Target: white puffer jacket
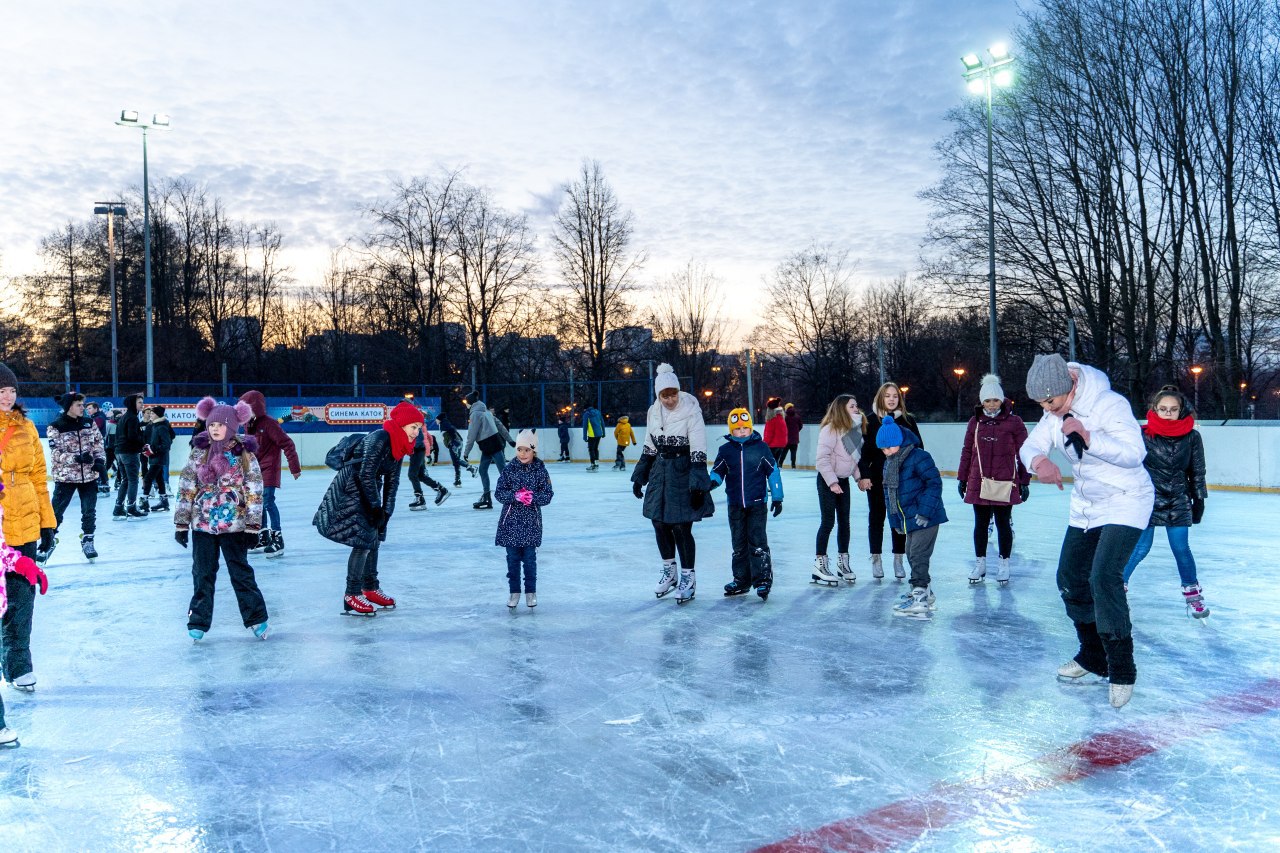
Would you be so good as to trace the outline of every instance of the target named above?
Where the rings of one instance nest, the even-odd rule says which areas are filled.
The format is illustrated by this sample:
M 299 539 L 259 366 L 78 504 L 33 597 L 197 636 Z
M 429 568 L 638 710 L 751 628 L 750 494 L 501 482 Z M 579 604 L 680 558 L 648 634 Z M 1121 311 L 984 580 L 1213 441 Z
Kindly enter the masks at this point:
M 1146 451 L 1140 427 L 1125 399 L 1111 390 L 1108 376 L 1092 367 L 1069 361 L 1068 368 L 1077 379 L 1077 388 L 1070 414 L 1078 419 L 1090 435 L 1089 446 L 1081 459 L 1065 442 L 1062 430 L 1063 417 L 1045 413 L 1021 448 L 1020 457 L 1029 470 L 1036 456 L 1048 456 L 1055 447 L 1070 461 L 1074 480 L 1070 504 L 1070 526 L 1086 530 L 1108 524 L 1116 524 L 1142 529 L 1147 527 L 1153 509 L 1154 489 L 1143 463 Z

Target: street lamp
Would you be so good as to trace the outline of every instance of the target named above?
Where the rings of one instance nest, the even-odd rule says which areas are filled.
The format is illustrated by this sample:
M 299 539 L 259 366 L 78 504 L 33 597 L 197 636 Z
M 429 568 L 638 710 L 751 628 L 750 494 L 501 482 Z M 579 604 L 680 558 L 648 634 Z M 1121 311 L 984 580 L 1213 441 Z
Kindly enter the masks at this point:
M 962 415 L 961 408 L 961 392 L 963 379 L 967 371 L 962 367 L 956 367 L 952 371 L 957 378 L 957 422 L 961 419 Z
M 123 202 L 95 202 L 94 215 L 107 215 L 108 230 L 109 278 L 111 322 L 111 369 L 112 389 L 111 394 L 113 398 L 119 398 L 118 361 L 117 306 L 117 295 L 115 279 L 114 234 L 114 221 L 117 216 L 123 217 L 127 214 Z
M 1246 391 L 1248 383 L 1244 381 L 1239 382 L 1240 396 L 1239 413 L 1242 420 L 1246 415 Z
M 1200 414 L 1199 409 L 1198 384 L 1203 371 L 1203 367 L 1199 365 L 1193 365 L 1189 371 L 1193 374 L 1194 390 L 1194 406 L 1197 418 Z
M 987 166 L 988 228 L 989 337 L 990 371 L 993 375 L 998 373 L 998 356 L 996 330 L 994 211 L 992 103 L 994 86 L 1005 87 L 1012 85 L 1013 79 L 1012 66 L 1014 59 L 1003 44 L 995 44 L 987 50 L 991 60 L 987 64 L 975 53 L 966 54 L 961 60 L 965 68 L 963 75 L 972 94 L 986 94 Z
M 171 123 L 168 115 L 154 114 L 150 122 L 141 121 L 137 110 L 122 110 L 117 125 L 142 129 L 143 138 L 144 231 L 145 324 L 146 374 L 146 397 L 154 397 L 154 364 L 152 287 L 149 216 L 149 182 L 147 156 L 147 131 L 153 128 L 168 130 Z

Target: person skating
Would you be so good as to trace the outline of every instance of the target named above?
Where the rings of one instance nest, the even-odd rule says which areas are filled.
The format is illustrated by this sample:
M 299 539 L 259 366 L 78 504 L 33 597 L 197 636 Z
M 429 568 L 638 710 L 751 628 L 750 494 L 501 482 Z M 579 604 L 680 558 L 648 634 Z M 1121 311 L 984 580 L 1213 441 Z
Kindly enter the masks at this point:
M 108 439 L 108 431 L 107 418 L 100 405 L 95 402 L 86 402 L 85 407 L 86 416 L 90 418 L 101 434 L 106 454 L 106 464 L 99 474 L 98 491 L 99 495 L 106 495 L 110 493 L 110 488 L 108 472 L 111 468 L 114 459 L 114 455 L 111 443 Z
M 51 461 L 51 475 L 55 485 L 52 497 L 56 526 L 60 528 L 65 512 L 73 496 L 79 495 L 81 518 L 81 545 L 84 556 L 92 562 L 98 556 L 94 541 L 95 536 L 99 473 L 106 470 L 106 455 L 103 435 L 91 419 L 84 415 L 84 397 L 78 393 L 70 392 L 54 398 L 63 412 L 46 429 Z M 47 560 L 48 554 L 37 554 L 40 562 Z
M 773 454 L 779 466 L 782 465 L 787 452 L 788 432 L 784 408 L 776 407 L 767 413 L 763 436 L 763 440 Z
M 1126 591 L 1133 573 L 1152 548 L 1156 527 L 1164 527 L 1179 572 L 1183 599 L 1189 616 L 1202 620 L 1209 614 L 1198 579 L 1196 563 L 1189 545 L 1189 533 L 1192 525 L 1201 523 L 1207 496 L 1205 455 L 1201 436 L 1195 428 L 1195 414 L 1182 393 L 1172 386 L 1165 386 L 1152 400 L 1142 432 L 1146 451 L 1144 465 L 1153 483 L 1155 497 L 1152 515 L 1124 569 L 1123 575 Z
M 1151 479 L 1142 461 L 1147 453 L 1140 428 L 1125 398 L 1111 390 L 1107 375 L 1090 366 L 1066 361 L 1057 353 L 1036 356 L 1027 376 L 1027 395 L 1041 405 L 1044 413 L 1020 451 L 1020 458 L 1041 482 L 1064 488 L 1061 472 L 1048 456 L 1056 449 L 1065 454 L 1072 467 L 1074 481 L 1070 501 L 1070 516 L 1057 568 L 1057 586 L 1080 643 L 1076 656 L 1058 668 L 1058 679 L 1075 684 L 1110 679 L 1110 705 L 1120 708 L 1130 700 L 1136 679 L 1131 622 L 1123 579 L 1124 568 L 1152 514 L 1154 493 Z
M 625 471 L 626 467 L 625 451 L 627 447 L 638 443 L 628 417 L 624 415 L 619 417 L 614 429 L 614 436 L 617 448 L 615 464 L 612 470 Z
M 142 453 L 147 462 L 146 470 L 142 480 L 142 495 L 139 508 L 149 512 L 168 512 L 170 508 L 168 493 L 169 468 L 171 447 L 176 434 L 165 414 L 165 406 L 155 405 L 147 409 L 149 416 L 144 428 L 145 445 Z M 153 484 L 157 490 L 158 503 L 151 505 L 149 501 Z
M 560 445 L 560 449 L 559 462 L 571 462 L 570 445 L 571 439 L 569 417 L 563 414 L 559 416 L 557 424 L 557 432 Z
M 238 398 L 250 407 L 252 414 L 245 432 L 257 440 L 256 456 L 263 478 L 263 524 L 258 539 L 249 553 L 261 553 L 267 558 L 274 559 L 284 557 L 285 543 L 283 538 L 281 516 L 277 505 L 276 494 L 282 483 L 282 455 L 287 459 L 290 473 L 295 481 L 301 477 L 301 466 L 295 444 L 279 423 L 268 414 L 265 396 L 259 390 L 249 390 Z
M 0 362 L 0 480 L 6 488 L 0 493 L 0 506 L 3 510 L 2 526 L 4 541 L 33 561 L 39 551 L 50 552 L 53 548 L 57 524 L 48 489 L 45 457 L 37 429 L 18 400 L 18 382 L 12 370 Z M 0 629 L 0 675 L 17 689 L 34 691 L 36 680 L 30 647 L 37 583 L 9 572 L 3 577 L 9 604 Z M 47 591 L 47 582 L 42 571 L 38 577 L 40 595 Z
M 851 583 L 856 582 L 856 574 L 851 564 L 849 550 L 851 536 L 850 517 L 852 492 L 851 481 L 857 483 L 863 444 L 861 412 L 853 395 L 841 393 L 830 403 L 821 423 L 817 444 L 815 462 L 820 513 L 820 525 L 816 535 L 814 568 L 810 579 L 815 583 L 837 586 L 841 580 Z M 834 526 L 837 531 L 838 553 L 836 571 L 831 570 L 828 553 L 829 536 Z
M 983 377 L 979 392 L 979 403 L 968 423 L 957 474 L 959 495 L 966 503 L 973 506 L 975 563 L 969 575 L 970 585 L 981 583 L 986 575 L 989 528 L 993 518 L 997 529 L 998 565 L 996 576 L 999 585 L 1010 581 L 1010 557 L 1013 544 L 1012 509 L 1029 498 L 1030 474 L 1017 456 L 1028 434 L 1022 419 L 1013 413 L 1012 402 L 1006 399 L 998 376 L 989 373 Z
M 441 438 L 449 453 L 455 476 L 453 484 L 456 488 L 461 486 L 461 471 L 464 467 L 470 473 L 473 478 L 478 475 L 475 467 L 460 457 L 463 443 L 461 437 L 456 428 L 450 421 L 445 414 L 441 413 L 437 419 L 440 428 Z
M 6 616 L 8 609 L 8 596 L 7 592 L 9 576 L 13 574 L 15 582 L 35 586 L 42 583 L 47 589 L 47 582 L 43 573 L 32 559 L 6 543 L 3 533 L 3 497 L 4 485 L 0 481 L 0 622 Z M 3 697 L 0 695 L 0 747 L 12 748 L 20 745 L 17 733 L 6 725 Z M 30 682 L 34 688 L 34 678 Z
M 518 605 L 521 588 L 521 574 L 523 568 L 523 585 L 527 607 L 532 608 L 537 606 L 537 548 L 541 546 L 543 527 L 541 507 L 548 505 L 553 497 L 552 483 L 544 463 L 537 456 L 537 435 L 533 430 L 525 429 L 516 438 L 516 459 L 506 465 L 499 475 L 495 492 L 496 499 L 505 507 L 498 522 L 495 544 L 506 549 L 507 573 L 509 593 L 507 605 L 513 612 Z
M 785 449 L 791 455 L 791 468 L 795 471 L 800 433 L 803 428 L 803 419 L 793 403 L 787 403 L 784 408 L 784 422 L 787 429 L 787 441 Z
M 482 454 L 479 469 L 483 492 L 482 497 L 472 505 L 476 509 L 493 509 L 489 473 L 489 465 L 496 465 L 499 475 L 505 464 L 504 445 L 515 445 L 505 425 L 498 421 L 479 397 L 477 391 L 471 390 L 463 400 L 469 407 L 468 439 L 463 454 L 463 459 L 468 458 L 473 445 L 478 446 Z
M 192 552 L 193 593 L 187 616 L 188 635 L 197 642 L 211 629 L 219 558 L 225 563 L 243 624 L 256 638 L 265 640 L 269 634 L 268 611 L 247 556 L 249 548 L 257 541 L 263 518 L 261 469 L 254 454 L 259 443 L 254 437 L 241 434 L 240 429 L 252 418 L 252 407 L 240 400 L 233 407 L 205 396 L 197 405 L 196 412 L 206 428 L 192 437 L 190 454 L 180 476 L 174 519 L 176 542 Z
M 709 494 L 711 484 L 707 469 L 705 426 L 698 399 L 679 389 L 679 382 L 670 364 L 660 364 L 654 381 L 657 399 L 648 411 L 646 441 L 631 478 L 635 496 L 643 500 L 643 515 L 652 522 L 664 567 L 654 594 L 660 599 L 676 587 L 678 604 L 683 604 L 693 599 L 696 591 L 696 547 L 692 532 L 692 524 L 713 515 L 714 503 Z M 680 567 L 677 582 L 677 553 Z
M 422 429 L 415 440 L 413 453 L 410 458 L 408 477 L 415 496 L 409 507 L 411 511 L 424 511 L 427 507 L 423 491 L 423 484 L 432 489 L 436 494 L 433 503 L 437 506 L 441 505 L 450 495 L 449 491 L 426 473 L 426 459 L 434 442 L 428 430 Z
M 386 540 L 387 525 L 394 512 L 403 459 L 412 453 L 414 441 L 424 425 L 423 413 L 409 402 L 400 402 L 391 410 L 389 419 L 355 445 L 330 485 L 313 519 L 318 532 L 327 539 L 352 548 L 348 561 L 343 614 L 375 616 L 375 607 L 394 610 L 397 601 L 381 591 L 378 574 L 378 558 L 380 543 Z
M 599 444 L 605 433 L 605 428 L 601 414 L 598 409 L 590 405 L 582 414 L 582 434 L 588 448 L 589 464 L 586 470 L 596 472 L 599 468 Z
M 140 458 L 145 443 L 140 417 L 143 400 L 142 394 L 131 394 L 124 399 L 124 412 L 117 421 L 115 436 L 116 459 L 118 464 L 116 489 L 117 494 L 112 520 L 141 519 L 148 515 L 137 504 L 140 479 Z
M 898 385 L 889 381 L 881 385 L 877 391 L 870 410 L 863 415 L 863 455 L 859 466 L 862 479 L 858 482 L 858 488 L 866 493 L 868 505 L 868 539 L 873 579 L 883 579 L 882 551 L 886 513 L 882 476 L 884 456 L 877 446 L 876 435 L 883 418 L 892 415 L 898 426 L 912 431 L 920 441 L 920 448 L 925 446 L 915 419 L 906 411 L 905 401 Z M 895 577 L 900 580 L 906 577 L 904 562 L 906 544 L 904 536 L 890 525 L 891 550 Z
M 754 430 L 749 410 L 737 407 L 728 414 L 729 434 L 719 449 L 709 475 L 713 489 L 724 483 L 726 491 L 732 551 L 731 563 L 732 581 L 724 586 L 725 597 L 741 595 L 753 589 L 762 600 L 767 600 L 773 583 L 772 559 L 767 537 L 767 523 L 770 507 L 775 518 L 782 512 L 784 495 L 779 465 L 772 451 Z M 766 494 L 772 499 L 771 507 L 766 505 Z
M 893 609 L 895 615 L 927 620 L 935 607 L 935 596 L 931 588 L 930 564 L 940 525 L 948 521 L 943 502 L 941 476 L 931 455 L 922 447 L 919 439 L 913 431 L 900 428 L 889 414 L 883 420 L 877 432 L 877 443 L 884 456 L 883 483 L 889 523 L 904 536 L 910 572 L 911 592 L 903 597 Z

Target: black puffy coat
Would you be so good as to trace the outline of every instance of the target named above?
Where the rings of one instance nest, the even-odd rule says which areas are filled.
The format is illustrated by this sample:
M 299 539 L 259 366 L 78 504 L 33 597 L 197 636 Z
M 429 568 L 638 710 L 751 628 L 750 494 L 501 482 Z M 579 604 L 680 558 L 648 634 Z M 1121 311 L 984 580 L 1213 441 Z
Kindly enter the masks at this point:
M 352 455 L 335 476 L 313 518 L 313 523 L 321 535 L 330 540 L 349 547 L 371 549 L 381 540 L 385 540 L 386 523 L 393 513 L 399 484 L 402 462 L 394 457 L 391 450 L 391 435 L 379 427 L 355 447 Z M 381 526 L 375 524 L 374 513 L 378 508 L 386 513 Z
M 883 451 L 876 446 L 877 435 L 883 419 L 873 411 L 865 411 L 864 416 L 862 453 L 858 463 L 859 472 L 862 478 L 870 480 L 874 487 L 878 489 L 883 485 L 883 470 L 885 459 Z M 924 449 L 924 442 L 916 421 L 911 415 L 895 415 L 895 421 L 899 427 L 911 430 L 917 438 L 919 447 Z
M 1144 462 L 1156 491 L 1150 526 L 1187 527 L 1192 525 L 1192 498 L 1207 498 L 1205 458 L 1201 436 L 1196 429 L 1181 437 L 1168 437 L 1151 434 L 1144 429 L 1143 435 L 1147 453 Z

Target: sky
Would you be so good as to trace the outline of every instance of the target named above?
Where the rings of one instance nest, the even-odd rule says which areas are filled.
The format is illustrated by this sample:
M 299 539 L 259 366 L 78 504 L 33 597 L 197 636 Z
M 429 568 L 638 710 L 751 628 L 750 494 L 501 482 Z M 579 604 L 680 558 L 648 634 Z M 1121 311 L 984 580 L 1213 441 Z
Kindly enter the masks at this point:
M 728 318 L 747 332 L 764 313 L 763 280 L 784 257 L 815 242 L 848 250 L 860 282 L 873 282 L 915 270 L 929 209 L 916 195 L 940 175 L 933 145 L 947 133 L 946 112 L 966 99 L 959 56 L 1011 38 L 1020 14 L 1011 0 L 942 1 L 782 0 L 775 2 L 644 2 L 640 0 L 475 0 L 467 3 L 313 0 L 193 2 L 47 0 L 6 6 L 0 43 L 10 120 L 0 123 L 0 279 L 37 270 L 39 239 L 69 221 L 90 218 L 93 203 L 141 184 L 141 133 L 113 124 L 122 108 L 171 115 L 172 131 L 150 133 L 148 155 L 152 182 L 180 176 L 205 183 L 236 219 L 278 223 L 296 281 L 317 282 L 332 249 L 363 231 L 362 209 L 389 193 L 393 180 L 462 168 L 465 180 L 491 188 L 499 204 L 527 214 L 544 250 L 563 187 L 587 159 L 599 160 L 623 205 L 634 213 L 636 248 L 648 257 L 639 282 L 647 287 L 696 258 L 725 280 Z

